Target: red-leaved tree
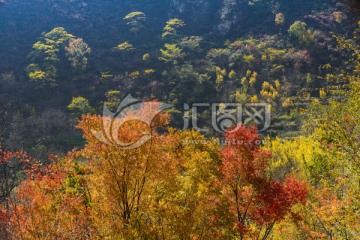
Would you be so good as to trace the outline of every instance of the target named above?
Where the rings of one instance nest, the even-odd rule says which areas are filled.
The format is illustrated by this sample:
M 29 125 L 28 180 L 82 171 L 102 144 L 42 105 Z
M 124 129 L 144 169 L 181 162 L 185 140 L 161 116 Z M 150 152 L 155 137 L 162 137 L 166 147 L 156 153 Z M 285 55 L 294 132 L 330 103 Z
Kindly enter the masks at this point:
M 261 142 L 255 127 L 250 127 L 238 126 L 236 130 L 233 128 L 224 135 L 226 139 L 226 146 L 222 151 L 222 163 L 219 170 L 221 174 L 217 182 L 221 189 L 223 199 L 227 205 L 221 204 L 227 206 L 232 220 L 231 229 L 235 229 L 238 234 L 240 239 L 266 239 L 270 234 L 275 223 L 283 219 L 291 210 L 292 206 L 298 203 L 305 203 L 307 194 L 306 185 L 292 178 L 287 178 L 283 184 L 270 178 L 266 171 L 272 153 L 259 147 L 259 143 Z

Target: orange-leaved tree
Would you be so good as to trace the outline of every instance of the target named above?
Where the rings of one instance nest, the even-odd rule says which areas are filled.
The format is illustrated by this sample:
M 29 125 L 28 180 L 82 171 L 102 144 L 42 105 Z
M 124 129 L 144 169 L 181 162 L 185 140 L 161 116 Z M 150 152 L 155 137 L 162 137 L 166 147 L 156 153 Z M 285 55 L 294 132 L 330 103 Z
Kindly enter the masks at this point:
M 76 162 L 72 156 L 59 161 L 53 160 L 51 164 L 47 166 L 39 166 L 27 171 L 27 179 L 20 184 L 15 195 L 10 199 L 8 209 L 2 209 L 2 221 L 7 223 L 6 228 L 7 237 L 11 239 L 73 239 L 77 238 L 84 239 L 94 238 L 97 236 L 91 222 L 92 222 L 90 205 L 90 197 L 85 179 L 86 169 Z
M 167 113 L 159 113 L 150 124 L 138 120 L 140 115 L 143 119 L 152 119 L 152 114 L 159 111 L 160 103 L 156 102 L 151 102 L 135 110 L 126 112 L 121 118 L 103 117 L 95 115 L 90 115 L 83 117 L 78 127 L 83 130 L 87 143 L 82 152 L 82 156 L 89 160 L 92 165 L 92 174 L 89 181 L 94 208 L 96 223 L 96 227 L 103 236 L 109 236 L 121 239 L 136 238 L 140 236 L 144 230 L 142 223 L 147 221 L 151 201 L 150 192 L 155 189 L 162 176 L 167 174 L 170 170 L 166 171 L 167 167 L 165 153 L 162 149 L 162 141 L 156 129 L 165 126 L 169 119 Z
M 12 194 L 21 181 L 24 176 L 24 171 L 31 170 L 35 166 L 32 159 L 26 152 L 20 151 L 15 152 L 7 151 L 0 149 L 0 210 L 0 238 L 8 238 L 7 231 L 7 213 L 10 207 L 9 204 L 10 198 Z

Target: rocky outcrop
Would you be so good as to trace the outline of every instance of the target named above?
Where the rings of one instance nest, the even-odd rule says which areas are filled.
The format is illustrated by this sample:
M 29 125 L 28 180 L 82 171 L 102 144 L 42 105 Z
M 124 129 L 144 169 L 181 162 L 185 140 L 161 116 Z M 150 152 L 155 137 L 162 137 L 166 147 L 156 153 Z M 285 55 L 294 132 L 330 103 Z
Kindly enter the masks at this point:
M 213 20 L 212 25 L 212 29 L 217 31 L 221 34 L 226 34 L 236 22 L 238 18 L 233 9 L 238 4 L 238 0 L 219 0 L 215 1 L 203 0 L 170 0 L 169 9 L 169 13 L 170 17 L 180 17 L 185 18 L 195 24 L 200 24 L 204 25 L 209 24 L 209 19 Z M 207 22 L 201 22 L 201 19 L 206 19 Z
M 221 8 L 218 14 L 219 22 L 218 20 L 217 28 L 220 33 L 224 35 L 225 34 L 231 29 L 232 25 L 236 23 L 238 18 L 239 17 L 235 14 L 234 13 L 234 8 L 236 7 L 237 3 L 237 1 L 235 0 L 224 0 Z

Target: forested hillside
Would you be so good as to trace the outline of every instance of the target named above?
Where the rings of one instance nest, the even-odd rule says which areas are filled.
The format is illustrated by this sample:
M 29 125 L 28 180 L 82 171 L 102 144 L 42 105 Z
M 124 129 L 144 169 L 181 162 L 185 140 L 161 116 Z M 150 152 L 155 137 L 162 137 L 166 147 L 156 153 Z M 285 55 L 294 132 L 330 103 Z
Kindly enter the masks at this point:
M 72 130 L 75 121 L 54 119 L 72 119 L 92 109 L 101 114 L 104 100 L 116 101 L 130 93 L 143 99 L 156 99 L 176 105 L 181 110 L 184 103 L 203 102 L 257 102 L 266 101 L 274 105 L 273 118 L 278 119 L 269 131 L 272 136 L 292 136 L 297 134 L 300 122 L 288 113 L 306 106 L 312 97 L 319 97 L 327 83 L 323 82 L 327 72 L 320 69 L 327 64 L 337 68 L 341 65 L 343 55 L 336 48 L 335 35 L 349 35 L 356 25 L 357 9 L 351 1 L 140 1 L 123 1 L 116 3 L 109 1 L 13 1 L 4 1 L 0 8 L 2 19 L 0 25 L 1 33 L 1 100 L 5 105 L 11 104 L 20 123 L 12 130 L 11 145 L 16 149 L 19 145 L 28 148 L 48 148 L 45 155 L 64 147 L 68 149 L 75 145 L 81 145 L 79 134 Z M 73 98 L 90 106 L 84 109 L 74 109 L 72 114 L 67 108 Z M 181 126 L 181 113 L 174 112 L 172 126 Z M 53 130 L 41 125 L 42 120 L 52 122 Z M 25 132 L 32 125 L 34 139 Z M 253 76 L 252 83 L 246 84 Z
M 360 172 L 359 134 L 360 104 L 359 100 L 360 46 L 360 4 L 354 0 L 117 0 L 0 0 L 0 239 L 360 239 Z M 121 112 L 124 107 L 135 103 L 139 107 Z M 233 111 L 243 109 L 239 116 Z

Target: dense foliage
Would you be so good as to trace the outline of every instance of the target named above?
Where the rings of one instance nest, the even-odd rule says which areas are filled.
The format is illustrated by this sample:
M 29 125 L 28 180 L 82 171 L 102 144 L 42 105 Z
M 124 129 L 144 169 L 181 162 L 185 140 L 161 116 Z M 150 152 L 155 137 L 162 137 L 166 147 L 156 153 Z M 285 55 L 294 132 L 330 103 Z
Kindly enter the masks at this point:
M 297 1 L 234 0 L 212 1 L 188 0 L 140 1 L 48 0 L 37 1 L 0 0 L 0 54 L 0 201 L 0 239 L 355 239 L 360 239 L 360 75 L 360 36 L 359 7 L 356 1 L 309 0 Z M 233 125 L 223 135 L 212 129 L 208 110 L 200 110 L 196 120 L 209 131 L 203 133 L 190 129 L 181 130 L 188 113 L 184 111 L 184 105 L 195 103 L 269 103 L 272 122 L 270 128 L 260 134 L 255 123 Z M 124 98 L 131 93 L 134 97 L 151 101 L 139 109 L 123 112 L 122 119 L 131 119 L 120 125 L 113 118 Z M 161 105 L 160 100 L 176 107 L 156 115 L 151 124 L 133 119 L 151 119 L 154 112 Z M 146 139 L 133 150 L 113 143 L 133 143 L 140 139 Z

